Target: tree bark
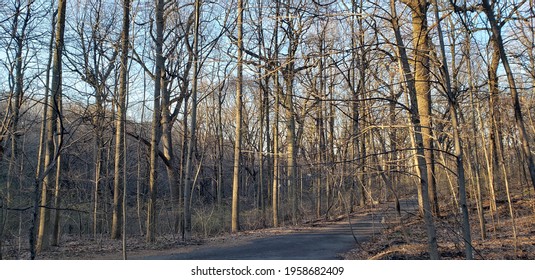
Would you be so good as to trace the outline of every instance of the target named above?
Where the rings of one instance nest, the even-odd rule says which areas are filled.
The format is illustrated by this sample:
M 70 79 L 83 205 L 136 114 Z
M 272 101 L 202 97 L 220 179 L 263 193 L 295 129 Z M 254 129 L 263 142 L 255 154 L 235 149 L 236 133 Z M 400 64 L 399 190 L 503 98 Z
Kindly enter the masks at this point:
M 438 9 L 438 1 L 434 0 L 435 8 L 435 16 L 437 20 L 437 29 L 439 38 L 441 58 L 441 71 L 444 81 L 444 90 L 445 90 L 450 108 L 450 117 L 452 124 L 457 172 L 457 180 L 459 191 L 460 204 L 462 219 L 462 229 L 465 248 L 465 257 L 469 260 L 473 259 L 470 224 L 466 197 L 465 174 L 463 163 L 463 152 L 461 139 L 459 130 L 458 117 L 458 104 L 457 99 L 452 89 L 451 81 L 449 71 L 441 25 Z
M 430 72 L 429 56 L 430 54 L 427 15 L 428 7 L 429 3 L 425 0 L 403 0 L 411 9 L 412 17 L 414 53 L 414 62 L 415 66 L 414 75 L 415 87 L 417 95 L 418 110 L 422 129 L 423 146 L 427 170 L 429 197 L 432 209 L 434 215 L 439 216 L 439 211 L 434 172 L 434 162 L 432 120 L 431 103 Z
M 126 108 L 128 69 L 129 32 L 130 24 L 130 0 L 123 0 L 123 17 L 121 37 L 120 75 L 119 78 L 119 89 L 116 107 L 115 147 L 114 162 L 114 178 L 113 207 L 112 220 L 111 239 L 118 239 L 121 237 L 122 223 L 122 195 L 124 180 L 124 160 L 126 148 L 125 145 L 126 118 Z
M 193 169 L 193 154 L 196 141 L 197 111 L 197 95 L 199 60 L 199 52 L 198 48 L 199 32 L 200 19 L 201 1 L 197 0 L 195 2 L 195 24 L 193 53 L 194 59 L 193 73 L 192 92 L 191 121 L 190 135 L 187 146 L 185 172 L 184 176 L 185 178 L 183 203 L 184 213 L 184 222 L 183 227 L 184 227 L 182 239 L 185 241 L 191 240 L 191 212 L 190 205 L 191 187 L 193 183 L 192 177 Z M 185 106 L 187 106 L 187 100 L 186 102 Z
M 402 66 L 404 80 L 410 99 L 411 121 L 413 125 L 419 173 L 420 173 L 420 187 L 422 195 L 423 213 L 427 230 L 428 244 L 428 248 L 431 259 L 439 259 L 437 239 L 433 216 L 431 214 L 431 208 L 428 185 L 429 179 L 427 170 L 429 167 L 425 159 L 425 154 L 423 128 L 420 122 L 420 116 L 418 98 L 427 94 L 426 89 L 429 90 L 424 84 L 419 87 L 416 86 L 416 75 L 413 77 L 404 45 L 402 40 L 397 17 L 395 10 L 395 0 L 390 1 L 392 16 L 392 22 L 395 34 L 399 59 Z M 421 14 L 422 10 L 426 11 L 428 3 L 417 0 L 413 0 L 410 4 L 417 6 L 418 11 L 413 10 L 413 17 L 416 17 L 416 22 L 419 22 L 426 27 L 425 16 Z M 418 69 L 415 73 L 423 74 L 426 70 Z M 418 68 L 425 66 L 421 63 L 416 63 L 415 67 Z M 413 21 L 413 27 L 421 30 L 421 26 L 415 26 Z M 415 56 L 423 54 L 417 51 Z M 421 62 L 422 58 L 414 59 Z M 418 35 L 413 29 L 413 34 Z
M 238 16 L 237 19 L 237 28 L 238 32 L 237 39 L 237 50 L 238 54 L 237 69 L 237 78 L 235 118 L 235 134 L 234 157 L 233 171 L 232 204 L 232 220 L 231 218 L 232 225 L 231 230 L 233 234 L 239 231 L 239 205 L 240 169 L 241 150 L 242 140 L 242 106 L 243 72 L 243 12 L 244 6 L 242 0 L 238 0 L 237 7 Z
M 279 177 L 280 172 L 279 159 L 279 115 L 280 89 L 278 73 L 277 75 L 276 73 L 274 78 L 275 84 L 275 97 L 274 110 L 273 133 L 273 174 L 272 197 L 272 209 L 273 227 L 279 227 L 279 185 L 280 181 Z
M 497 207 L 496 203 L 497 199 L 497 186 L 495 182 L 499 180 L 496 176 L 499 172 L 494 172 L 499 169 L 499 155 L 502 151 L 501 146 L 502 133 L 500 127 L 501 120 L 499 104 L 498 103 L 499 96 L 498 77 L 498 71 L 500 60 L 500 51 L 495 39 L 490 41 L 492 47 L 491 60 L 488 67 L 489 105 L 489 127 L 490 125 L 489 134 L 489 155 L 488 176 L 491 208 L 492 212 L 497 212 Z
M 289 193 L 289 202 L 291 222 L 295 225 L 297 222 L 297 167 L 296 160 L 297 156 L 295 120 L 294 102 L 293 97 L 294 91 L 295 63 L 295 56 L 298 46 L 298 34 L 295 29 L 296 27 L 290 12 L 290 6 L 288 3 L 286 13 L 287 19 L 288 17 L 286 32 L 289 40 L 288 53 L 283 71 L 284 73 L 285 91 L 283 100 L 286 114 L 287 152 L 287 186 Z
M 52 69 L 51 96 L 50 103 L 48 109 L 48 116 L 46 128 L 47 132 L 45 153 L 44 168 L 47 171 L 43 179 L 41 191 L 39 223 L 36 242 L 36 253 L 40 253 L 42 250 L 47 248 L 49 244 L 49 237 L 50 227 L 49 218 L 50 214 L 48 209 L 49 205 L 49 190 L 52 186 L 53 181 L 53 177 L 50 171 L 55 163 L 57 155 L 60 151 L 61 146 L 61 142 L 55 143 L 55 134 L 57 131 L 57 126 L 58 118 L 62 118 L 59 113 L 62 91 L 62 58 L 64 46 L 65 20 L 66 0 L 59 0 L 58 5 L 58 15 L 56 27 L 54 55 Z
M 59 211 L 61 201 L 60 190 L 61 192 L 62 170 L 62 156 L 60 153 L 57 158 L 56 164 L 55 187 L 54 193 L 53 212 L 53 222 L 52 226 L 53 230 L 51 238 L 51 243 L 50 241 L 51 246 L 58 246 L 61 234 L 60 229 L 60 209 Z M 59 143 L 63 142 L 63 133 L 61 124 L 58 120 L 58 135 L 57 137 Z M 61 116 L 63 110 L 62 106 L 62 102 L 60 101 L 58 112 Z
M 161 104 L 162 102 L 161 98 L 162 92 L 165 88 L 165 60 L 163 56 L 164 32 L 165 23 L 164 18 L 164 0 L 155 0 L 155 22 L 156 26 L 155 49 L 155 62 L 153 102 L 153 117 L 151 131 L 150 162 L 149 185 L 149 191 L 147 203 L 146 237 L 146 241 L 150 243 L 155 241 L 156 226 L 157 216 L 156 212 L 158 175 L 158 155 L 159 145 L 162 133 L 161 128 L 162 108 Z

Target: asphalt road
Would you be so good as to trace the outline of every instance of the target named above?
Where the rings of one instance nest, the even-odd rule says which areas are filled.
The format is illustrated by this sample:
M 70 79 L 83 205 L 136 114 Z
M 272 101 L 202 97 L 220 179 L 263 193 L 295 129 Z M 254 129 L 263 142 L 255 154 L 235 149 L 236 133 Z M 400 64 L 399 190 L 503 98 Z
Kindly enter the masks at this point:
M 313 227 L 306 228 L 297 232 L 266 237 L 257 238 L 243 242 L 243 243 L 231 246 L 223 244 L 211 246 L 200 246 L 188 252 L 165 255 L 159 255 L 146 257 L 143 259 L 164 260 L 332 260 L 341 259 L 340 254 L 348 251 L 355 247 L 356 242 L 351 231 L 351 227 L 347 221 Z M 379 232 L 381 227 L 381 216 L 369 214 L 368 215 L 352 218 L 352 224 L 353 232 L 359 242 L 366 240 Z
M 293 232 L 249 239 L 235 243 L 230 242 L 226 245 L 224 242 L 217 244 L 205 245 L 189 248 L 186 252 L 161 254 L 157 254 L 150 256 L 144 256 L 143 259 L 162 260 L 332 260 L 341 259 L 341 254 L 356 247 L 355 236 L 358 242 L 362 242 L 379 233 L 384 226 L 382 222 L 388 222 L 396 217 L 394 202 L 384 205 L 378 206 L 367 214 L 353 215 L 349 224 L 347 218 L 342 221 L 334 223 L 319 223 L 315 226 L 299 228 Z M 417 212 L 418 204 L 416 198 L 401 200 L 401 207 L 402 215 Z

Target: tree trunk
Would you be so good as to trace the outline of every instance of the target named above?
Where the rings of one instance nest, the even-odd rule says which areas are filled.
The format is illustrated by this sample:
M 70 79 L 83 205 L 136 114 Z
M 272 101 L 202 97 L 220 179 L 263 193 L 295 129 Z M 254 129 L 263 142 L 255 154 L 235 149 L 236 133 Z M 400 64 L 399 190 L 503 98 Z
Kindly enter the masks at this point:
M 463 156 L 461 139 L 459 131 L 458 118 L 457 109 L 458 105 L 455 94 L 452 91 L 451 81 L 449 71 L 446 55 L 445 48 L 438 8 L 437 0 L 434 0 L 435 8 L 435 14 L 437 21 L 437 28 L 439 39 L 441 56 L 442 60 L 441 67 L 441 72 L 445 83 L 444 87 L 450 108 L 450 117 L 452 124 L 457 170 L 457 180 L 459 191 L 460 205 L 462 217 L 462 229 L 465 248 L 465 257 L 469 260 L 473 258 L 471 239 L 471 234 L 468 211 L 466 197 L 465 174 L 463 163 Z
M 360 147 L 358 147 L 360 160 L 358 162 L 359 166 L 359 176 L 358 174 L 360 185 L 359 190 L 360 194 L 359 201 L 360 205 L 364 206 L 366 202 L 366 189 L 372 186 L 366 184 L 366 165 L 367 157 L 366 134 L 371 132 L 364 132 L 364 125 L 366 122 L 366 87 L 365 83 L 366 77 L 366 54 L 364 48 L 365 48 L 364 21 L 362 14 L 364 13 L 362 6 L 363 6 L 363 0 L 360 0 L 359 11 L 362 16 L 358 16 L 358 43 L 360 46 L 361 51 L 359 55 L 359 61 L 355 61 L 356 64 L 360 66 L 359 73 L 359 79 L 357 85 L 356 91 L 354 94 L 357 100 L 362 99 L 359 109 L 357 105 L 356 110 L 360 110 L 362 112 L 355 112 L 355 117 L 354 122 L 356 122 L 357 135 L 361 135 L 360 138 Z M 369 204 L 373 204 L 373 198 L 369 195 Z
M 39 211 L 39 184 L 42 170 L 47 170 L 42 167 L 43 163 L 43 150 L 48 151 L 46 137 L 48 136 L 47 132 L 50 97 L 50 76 L 52 69 L 53 54 L 54 50 L 55 30 L 56 25 L 55 14 L 52 18 L 51 34 L 49 42 L 49 54 L 47 64 L 45 79 L 45 94 L 44 99 L 42 124 L 40 130 L 40 137 L 35 176 L 34 185 L 34 207 L 32 215 L 32 222 L 30 226 L 30 236 L 29 240 L 30 246 L 30 258 L 35 260 L 36 254 L 36 239 L 35 233 L 37 224 L 37 214 Z M 51 9 L 54 4 L 51 4 Z M 1 159 L 1 152 L 0 154 L 0 161 Z
M 120 68 L 118 100 L 116 111 L 115 151 L 114 160 L 114 178 L 113 207 L 112 220 L 111 239 L 118 239 L 121 237 L 122 223 L 122 193 L 124 181 L 124 172 L 125 142 L 126 120 L 126 98 L 127 94 L 128 64 L 129 37 L 130 19 L 130 0 L 123 0 L 123 17 L 121 37 L 121 47 Z
M 404 81 L 411 100 L 410 108 L 411 112 L 411 121 L 414 127 L 414 134 L 420 179 L 420 187 L 422 195 L 422 199 L 424 219 L 426 225 L 427 231 L 429 253 L 431 259 L 439 259 L 436 231 L 433 217 L 431 214 L 431 206 L 429 198 L 428 179 L 428 175 L 427 168 L 429 168 L 426 163 L 424 150 L 423 131 L 420 121 L 420 115 L 419 111 L 418 98 L 426 93 L 421 93 L 422 89 L 426 89 L 425 85 L 422 87 L 416 87 L 416 78 L 412 76 L 408 59 L 399 28 L 398 19 L 395 10 L 395 0 L 391 0 L 392 22 L 395 34 L 399 59 L 402 66 Z M 426 27 L 425 16 L 421 15 L 422 10 L 426 10 L 427 3 L 421 3 L 417 0 L 408 3 L 417 6 L 413 8 L 413 16 L 416 17 L 416 22 L 419 22 Z M 421 74 L 426 72 L 419 69 L 414 72 Z M 417 68 L 423 67 L 422 63 L 416 63 Z M 413 27 L 420 29 L 420 28 L 413 23 Z M 416 55 L 421 55 L 421 52 L 416 52 Z M 421 58 L 414 61 L 421 61 Z M 417 8 L 419 12 L 414 12 Z M 413 29 L 413 34 L 417 33 Z
M 241 148 L 242 142 L 242 105 L 243 71 L 243 10 L 244 6 L 242 0 L 238 0 L 237 7 L 238 16 L 237 19 L 238 30 L 237 45 L 238 52 L 237 71 L 237 86 L 236 90 L 235 127 L 236 125 L 235 134 L 234 157 L 233 174 L 232 197 L 232 220 L 231 218 L 232 225 L 231 230 L 233 234 L 239 231 L 239 193 L 240 181 L 239 183 L 240 171 Z
M 62 142 L 55 143 L 55 134 L 57 130 L 57 126 L 58 118 L 62 117 L 59 113 L 62 91 L 62 57 L 64 45 L 65 18 L 66 0 L 59 0 L 58 5 L 58 15 L 56 27 L 54 55 L 52 68 L 51 97 L 48 109 L 48 116 L 46 128 L 47 132 L 45 154 L 44 165 L 45 175 L 43 179 L 42 187 L 41 191 L 39 223 L 36 242 L 36 253 L 40 252 L 48 247 L 50 226 L 49 219 L 50 214 L 48 209 L 49 205 L 49 193 L 48 189 L 52 187 L 53 177 L 50 171 L 55 163 L 57 155 L 59 154 Z
M 488 67 L 489 103 L 489 127 L 490 125 L 489 134 L 489 163 L 488 167 L 489 185 L 491 208 L 492 212 L 496 212 L 497 208 L 496 203 L 497 199 L 496 190 L 497 190 L 495 182 L 499 179 L 495 176 L 499 172 L 495 172 L 499 167 L 499 150 L 501 151 L 501 145 L 502 133 L 500 127 L 501 120 L 499 104 L 498 103 L 499 96 L 498 71 L 500 59 L 500 52 L 495 40 L 491 40 L 491 45 L 493 48 L 491 54 L 491 60 Z
M 298 35 L 296 32 L 293 20 L 290 14 L 290 4 L 287 7 L 288 26 L 286 30 L 289 39 L 288 56 L 286 59 L 286 65 L 284 68 L 284 80 L 285 84 L 284 105 L 286 112 L 287 154 L 287 186 L 289 193 L 289 202 L 291 221 L 295 225 L 297 222 L 297 168 L 296 159 L 297 155 L 294 102 L 293 99 L 294 90 L 295 62 L 294 58 L 298 47 Z
M 258 74 L 257 76 L 259 88 L 259 123 L 260 125 L 258 138 L 259 162 L 258 204 L 262 214 L 262 223 L 265 228 L 266 217 L 265 215 L 266 205 L 267 184 L 269 186 L 269 180 L 267 180 L 266 171 L 269 171 L 269 160 L 266 164 L 265 150 L 269 151 L 269 98 L 269 83 L 270 77 L 263 67 L 267 66 L 262 64 L 263 51 L 265 47 L 263 36 L 264 28 L 262 19 L 258 22 L 257 35 L 260 41 L 258 45 L 258 52 L 259 56 L 258 63 Z M 263 11 L 265 8 L 261 0 L 257 0 L 258 18 L 261 19 L 264 17 Z
M 101 99 L 99 93 L 97 93 L 97 113 L 97 129 L 95 137 L 95 167 L 93 201 L 93 235 L 95 238 L 100 230 L 98 210 L 100 201 L 101 183 L 102 179 L 103 181 L 102 175 L 104 160 L 104 152 L 105 150 L 103 138 L 104 122 L 104 112 Z
M 417 95 L 418 110 L 422 131 L 424 154 L 427 167 L 427 173 L 429 193 L 429 197 L 433 213 L 438 216 L 439 212 L 434 174 L 434 163 L 433 140 L 431 108 L 430 68 L 429 59 L 430 52 L 429 48 L 428 25 L 427 20 L 428 2 L 425 0 L 403 0 L 411 8 L 413 32 L 413 42 L 415 50 L 414 59 L 415 68 L 414 75 L 414 82 Z
M 165 24 L 164 17 L 164 0 L 155 0 L 155 22 L 156 26 L 155 49 L 156 53 L 155 62 L 153 102 L 153 116 L 151 132 L 150 161 L 149 190 L 147 205 L 146 237 L 146 241 L 150 243 L 155 241 L 157 215 L 156 213 L 158 174 L 157 175 L 158 165 L 158 157 L 159 145 L 161 137 L 161 127 L 162 109 L 161 102 L 162 91 L 166 88 L 165 79 L 165 58 L 163 57 L 164 31 Z
M 60 192 L 61 188 L 62 172 L 62 156 L 61 154 L 57 156 L 56 167 L 55 184 L 53 209 L 52 214 L 53 212 L 53 224 L 52 226 L 53 230 L 50 244 L 53 246 L 58 246 L 61 234 L 60 229 L 60 209 L 59 211 L 61 201 Z M 60 123 L 58 121 L 58 142 L 63 142 L 63 133 L 62 128 Z M 62 110 L 60 101 L 60 107 L 57 113 L 61 114 Z
M 195 20 L 194 43 L 193 51 L 194 61 L 193 71 L 192 94 L 191 121 L 190 137 L 187 146 L 185 172 L 184 176 L 185 181 L 183 195 L 184 222 L 183 225 L 184 229 L 182 238 L 185 242 L 191 239 L 191 211 L 190 206 L 191 186 L 193 183 L 192 177 L 193 169 L 193 153 L 196 140 L 197 112 L 197 95 L 199 56 L 198 44 L 199 36 L 200 14 L 201 4 L 200 0 L 195 0 Z M 185 106 L 187 106 L 187 100 L 186 102 Z
M 280 91 L 279 79 L 278 74 L 275 74 L 274 80 L 275 82 L 275 97 L 274 110 L 273 133 L 273 174 L 272 197 L 272 209 L 273 227 L 278 227 L 279 225 L 279 186 L 279 167 L 280 169 L 279 162 L 279 113 Z
M 138 163 L 137 168 L 136 194 L 136 211 L 140 235 L 143 235 L 144 229 L 143 231 L 142 212 L 142 193 L 144 188 L 146 177 L 146 173 L 141 171 L 146 167 L 142 163 L 144 162 L 143 153 L 143 147 L 141 141 L 141 136 L 138 141 L 137 158 Z M 144 81 L 143 86 L 143 99 L 141 113 L 140 117 L 143 121 L 145 117 L 145 104 L 146 100 L 145 96 L 146 88 L 146 84 Z M 143 128 L 141 125 L 140 132 L 140 136 L 144 134 L 142 132 Z
M 217 165 L 217 203 L 218 207 L 222 207 L 223 191 L 223 170 L 224 148 L 224 141 L 223 128 L 222 113 L 223 97 L 222 99 L 223 89 L 222 85 L 219 92 L 217 103 L 218 101 L 217 114 L 217 138 L 218 136 L 217 147 L 218 158 Z
M 164 156 L 167 160 L 166 170 L 167 174 L 171 197 L 171 200 L 173 231 L 178 233 L 179 226 L 180 197 L 179 192 L 180 185 L 179 178 L 179 170 L 176 155 L 174 154 L 172 132 L 173 123 L 171 119 L 170 110 L 170 91 L 164 86 L 162 86 L 162 105 L 161 109 L 162 113 L 162 144 Z M 181 104 L 177 104 L 176 106 L 181 106 Z

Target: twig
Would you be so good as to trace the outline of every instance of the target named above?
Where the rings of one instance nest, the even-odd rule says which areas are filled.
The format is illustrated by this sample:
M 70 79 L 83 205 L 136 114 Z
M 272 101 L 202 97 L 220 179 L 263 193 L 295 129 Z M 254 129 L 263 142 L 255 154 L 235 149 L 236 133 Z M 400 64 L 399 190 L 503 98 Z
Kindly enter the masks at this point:
M 47 206 L 43 206 L 39 205 L 38 208 L 43 208 L 52 210 L 71 211 L 82 213 L 90 213 L 87 211 L 70 208 L 60 208 Z M 32 209 L 33 207 L 34 206 L 29 206 L 22 208 L 17 208 L 0 206 L 0 209 L 4 209 L 10 211 L 17 211 L 21 212 Z
M 351 233 L 355 241 L 355 242 L 360 249 L 368 253 L 369 253 L 361 244 L 355 234 L 354 231 L 351 220 L 351 216 L 345 201 L 341 196 L 341 192 L 339 191 L 338 190 L 338 195 L 339 197 L 342 201 L 347 214 L 348 220 L 348 222 L 350 226 Z

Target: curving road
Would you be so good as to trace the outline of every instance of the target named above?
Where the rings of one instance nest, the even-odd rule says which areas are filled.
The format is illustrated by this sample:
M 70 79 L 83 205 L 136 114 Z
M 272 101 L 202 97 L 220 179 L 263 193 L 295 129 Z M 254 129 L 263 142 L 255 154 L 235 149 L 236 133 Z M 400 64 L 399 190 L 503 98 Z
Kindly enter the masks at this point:
M 340 255 L 354 248 L 356 244 L 351 228 L 359 243 L 380 232 L 383 218 L 389 219 L 394 213 L 393 207 L 383 206 L 368 214 L 352 217 L 351 226 L 347 221 L 329 224 L 321 224 L 314 227 L 303 228 L 295 232 L 273 236 L 256 238 L 233 245 L 222 244 L 207 246 L 201 245 L 186 252 L 144 257 L 144 259 L 163 260 L 330 260 L 341 259 Z M 415 202 L 402 203 L 402 210 L 407 211 L 414 211 Z

